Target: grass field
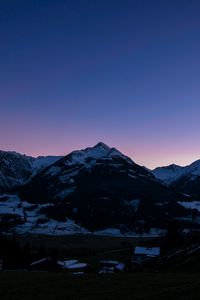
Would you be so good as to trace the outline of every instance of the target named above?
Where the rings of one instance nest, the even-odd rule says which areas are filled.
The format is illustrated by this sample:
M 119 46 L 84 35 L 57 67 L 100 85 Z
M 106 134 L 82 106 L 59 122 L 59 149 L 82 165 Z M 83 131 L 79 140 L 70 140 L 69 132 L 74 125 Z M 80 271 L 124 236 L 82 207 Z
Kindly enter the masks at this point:
M 82 277 L 76 277 L 61 273 L 22 272 L 11 271 L 0 273 L 0 299 L 5 300 L 80 300 L 84 299 L 93 300 L 132 299 L 137 300 L 184 300 L 188 299 L 195 300 L 200 300 L 200 273 L 143 273 L 125 274 L 103 275 L 86 275 Z
M 111 300 L 115 299 L 124 300 L 128 299 L 139 300 L 200 300 L 200 273 L 190 272 L 185 273 L 177 272 L 159 272 L 146 273 L 142 272 L 105 275 L 100 275 L 93 273 L 86 274 L 80 277 L 64 273 L 9 271 L 0 272 L 0 300 L 92 300 Z M 142 241 L 137 239 L 116 238 L 112 237 L 82 236 L 52 237 L 44 236 L 19 236 L 17 238 L 21 245 L 25 245 L 28 241 L 35 252 L 43 244 L 50 253 L 53 248 L 58 249 L 59 255 L 65 257 L 66 252 L 71 257 L 88 263 L 91 268 L 91 272 L 97 272 L 99 267 L 98 263 L 100 259 L 117 259 L 124 261 L 130 256 L 130 249 Z
M 118 249 L 130 246 L 134 247 L 136 243 L 142 239 L 140 238 L 135 238 L 113 237 L 106 236 L 84 235 L 55 236 L 39 235 L 25 235 L 23 236 L 18 236 L 17 239 L 22 245 L 28 243 L 30 244 L 33 249 L 36 249 L 43 245 L 48 249 L 55 248 L 62 250 L 73 249 L 71 250 L 80 249 L 89 249 L 95 251 L 96 253 L 108 250 L 109 249 Z

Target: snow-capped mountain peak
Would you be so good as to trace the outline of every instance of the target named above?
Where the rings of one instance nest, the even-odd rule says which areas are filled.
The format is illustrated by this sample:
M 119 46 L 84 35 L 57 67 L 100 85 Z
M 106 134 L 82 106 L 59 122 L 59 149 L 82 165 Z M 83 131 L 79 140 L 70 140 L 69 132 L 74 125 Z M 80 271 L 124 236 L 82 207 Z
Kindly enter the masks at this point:
M 111 149 L 109 146 L 102 142 L 97 143 L 94 147 L 91 148 L 95 148 L 109 150 Z
M 112 148 L 101 142 L 92 147 L 88 147 L 82 150 L 74 151 L 70 153 L 70 154 L 66 156 L 66 164 L 68 165 L 81 164 L 87 164 L 90 162 L 94 162 L 102 158 L 111 158 L 115 156 L 119 156 L 124 158 L 130 162 L 131 160 L 115 148 Z

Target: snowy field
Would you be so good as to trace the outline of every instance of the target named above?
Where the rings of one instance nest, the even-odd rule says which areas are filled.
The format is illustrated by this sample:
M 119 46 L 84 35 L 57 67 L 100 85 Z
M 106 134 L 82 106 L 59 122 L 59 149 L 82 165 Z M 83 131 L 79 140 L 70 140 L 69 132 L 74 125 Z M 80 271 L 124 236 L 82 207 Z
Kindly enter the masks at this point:
M 22 202 L 17 196 L 5 194 L 6 195 L 1 196 L 0 200 L 7 197 L 7 201 L 0 201 L 0 218 L 4 215 L 12 215 L 18 217 L 22 220 L 22 224 L 17 224 L 14 228 L 10 230 L 18 234 L 40 234 L 53 236 L 76 235 L 88 235 L 103 236 L 126 237 L 155 237 L 164 236 L 166 231 L 161 229 L 155 228 L 151 228 L 149 232 L 147 233 L 127 232 L 122 234 L 119 229 L 115 228 L 109 228 L 102 230 L 91 232 L 84 228 L 78 225 L 72 220 L 68 218 L 63 222 L 59 222 L 55 220 L 47 218 L 45 215 L 40 213 L 40 209 L 54 205 L 50 203 L 44 204 L 31 204 L 25 201 Z M 141 200 L 135 199 L 127 203 L 137 211 L 140 201 Z

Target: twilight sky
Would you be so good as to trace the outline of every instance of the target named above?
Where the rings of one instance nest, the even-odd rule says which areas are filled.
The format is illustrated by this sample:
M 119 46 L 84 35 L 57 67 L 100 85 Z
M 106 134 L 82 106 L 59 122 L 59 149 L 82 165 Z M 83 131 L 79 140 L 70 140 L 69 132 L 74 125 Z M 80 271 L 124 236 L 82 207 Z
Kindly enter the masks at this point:
M 200 1 L 187 0 L 29 0 L 0 0 L 0 150 L 13 150 L 35 156 L 48 154 L 63 155 L 73 150 L 91 146 L 100 141 L 115 147 L 132 158 L 137 163 L 151 167 L 173 163 L 184 165 L 200 158 L 200 134 L 199 130 L 200 112 Z

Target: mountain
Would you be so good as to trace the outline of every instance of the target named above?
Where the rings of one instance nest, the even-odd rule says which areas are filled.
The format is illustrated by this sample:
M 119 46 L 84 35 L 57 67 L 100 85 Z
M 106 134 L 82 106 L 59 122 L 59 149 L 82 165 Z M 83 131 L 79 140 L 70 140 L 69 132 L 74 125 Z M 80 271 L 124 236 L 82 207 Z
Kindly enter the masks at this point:
M 32 176 L 47 166 L 53 163 L 57 160 L 62 157 L 55 157 L 51 156 L 45 157 L 40 157 L 36 158 L 20 154 L 15 152 L 5 151 L 0 151 L 0 193 L 9 192 L 17 186 L 21 185 L 27 181 Z
M 21 233 L 50 234 L 66 234 L 99 232 L 107 234 L 138 234 L 152 232 L 156 233 L 166 228 L 168 223 L 173 219 L 189 224 L 194 221 L 194 216 L 183 201 L 188 201 L 187 197 L 164 184 L 151 173 L 148 169 L 137 164 L 118 150 L 99 142 L 96 146 L 74 151 L 63 157 L 48 156 L 35 158 L 11 152 L 1 151 L 0 170 L 0 231 Z M 176 166 L 173 171 L 180 168 Z
M 32 204 L 51 204 L 39 211 L 44 214 L 49 218 L 59 221 L 64 221 L 68 218 L 73 220 L 79 225 L 92 231 L 111 227 L 119 227 L 125 230 L 134 228 L 140 224 L 150 223 L 152 226 L 163 225 L 172 217 L 177 216 L 187 216 L 187 211 L 176 202 L 181 199 L 180 195 L 162 184 L 146 169 L 138 165 L 115 148 L 111 148 L 101 142 L 96 145 L 79 151 L 74 151 L 39 172 L 18 190 L 21 199 Z
M 156 178 L 160 180 L 165 184 L 180 192 L 188 195 L 196 199 L 200 199 L 200 160 L 198 160 L 187 166 L 183 167 L 181 167 L 176 165 L 172 165 L 165 167 L 160 167 L 153 170 L 152 173 Z

